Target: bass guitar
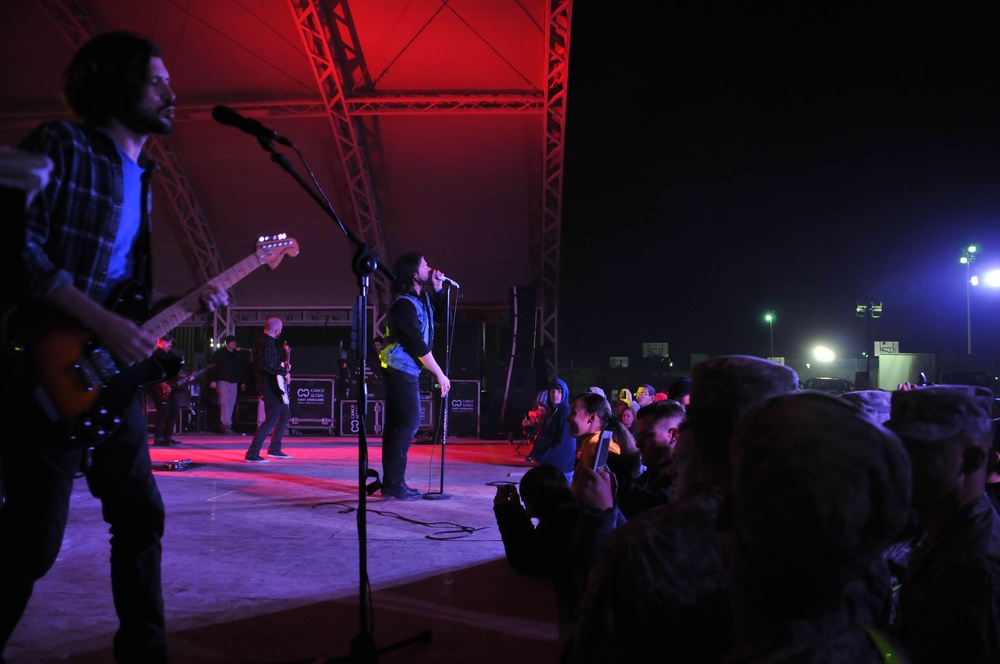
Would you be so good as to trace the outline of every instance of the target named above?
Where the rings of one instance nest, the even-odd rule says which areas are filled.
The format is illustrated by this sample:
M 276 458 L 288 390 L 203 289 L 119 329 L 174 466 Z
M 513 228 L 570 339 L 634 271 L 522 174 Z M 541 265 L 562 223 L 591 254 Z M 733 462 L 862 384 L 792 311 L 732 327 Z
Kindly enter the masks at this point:
M 26 339 L 24 346 L 30 354 L 27 364 L 34 369 L 35 382 L 34 395 L 54 426 L 58 427 L 71 447 L 92 447 L 105 441 L 121 424 L 122 413 L 142 388 L 177 376 L 182 362 L 179 358 L 165 361 L 152 356 L 142 362 L 126 367 L 118 366 L 111 353 L 100 345 L 90 331 L 78 326 L 50 325 Z M 259 237 L 255 252 L 207 282 L 226 290 L 263 265 L 274 270 L 286 255 L 295 256 L 300 252 L 296 240 L 283 235 Z M 157 338 L 182 323 L 201 309 L 200 288 L 192 291 L 141 324 L 140 328 Z M 123 290 L 110 308 L 117 312 L 139 296 L 139 288 L 134 286 Z

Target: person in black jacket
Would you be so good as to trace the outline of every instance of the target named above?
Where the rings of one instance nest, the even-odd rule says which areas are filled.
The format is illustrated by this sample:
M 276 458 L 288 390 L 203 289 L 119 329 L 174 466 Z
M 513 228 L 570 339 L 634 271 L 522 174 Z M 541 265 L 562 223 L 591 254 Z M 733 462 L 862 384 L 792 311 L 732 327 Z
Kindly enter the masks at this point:
M 229 334 L 223 341 L 223 345 L 215 351 L 210 362 L 213 366 L 209 387 L 216 390 L 218 398 L 219 412 L 219 432 L 223 434 L 234 434 L 232 427 L 233 415 L 239 392 L 245 391 L 247 386 L 248 363 L 240 350 L 237 337 Z
M 287 392 L 290 380 L 290 366 L 287 361 L 287 349 L 278 345 L 277 339 L 283 328 L 283 323 L 279 318 L 271 317 L 266 321 L 264 330 L 255 343 L 253 351 L 253 364 L 258 393 L 264 405 L 265 415 L 245 455 L 245 462 L 256 463 L 266 462 L 270 459 L 291 459 L 293 456 L 282 451 L 282 439 L 290 418 L 290 411 Z M 267 436 L 271 436 L 267 458 L 260 457 L 260 451 Z
M 165 382 L 155 383 L 146 388 L 146 393 L 155 405 L 156 411 L 153 445 L 170 447 L 180 445 L 182 441 L 174 439 L 173 435 L 180 417 L 179 390 L 184 383 L 185 373 L 181 371 L 177 377 Z M 153 356 L 164 359 L 178 356 L 173 351 L 174 338 L 168 334 L 164 334 L 157 339 L 157 346 Z
M 520 480 L 521 495 L 514 484 L 498 484 L 494 502 L 494 512 L 501 535 L 507 560 L 517 573 L 545 577 L 553 579 L 562 637 L 567 639 L 576 608 L 580 588 L 570 554 L 580 513 L 563 472 L 553 464 L 543 463 L 528 470 Z M 532 519 L 538 519 L 537 527 L 532 523 Z
M 379 354 L 386 388 L 386 398 L 382 450 L 383 477 L 381 481 L 381 495 L 386 498 L 409 500 L 421 499 L 422 494 L 405 483 L 408 450 L 419 427 L 421 414 L 419 380 L 421 371 L 424 367 L 436 377 L 443 398 L 450 390 L 450 380 L 433 356 L 434 308 L 432 297 L 443 290 L 444 276 L 439 270 L 432 270 L 421 253 L 406 253 L 395 262 L 392 290 L 395 297 L 389 308 L 385 344 Z

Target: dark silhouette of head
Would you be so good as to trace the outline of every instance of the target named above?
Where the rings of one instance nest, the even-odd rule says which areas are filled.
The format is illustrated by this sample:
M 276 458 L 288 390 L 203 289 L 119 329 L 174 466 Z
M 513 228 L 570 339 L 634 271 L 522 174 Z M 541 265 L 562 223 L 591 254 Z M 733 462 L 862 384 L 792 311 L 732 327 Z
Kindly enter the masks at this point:
M 63 100 L 70 111 L 84 123 L 103 124 L 114 118 L 126 117 L 138 103 L 149 74 L 150 59 L 162 56 L 162 50 L 154 41 L 137 33 L 126 31 L 113 31 L 94 37 L 78 50 L 64 73 Z

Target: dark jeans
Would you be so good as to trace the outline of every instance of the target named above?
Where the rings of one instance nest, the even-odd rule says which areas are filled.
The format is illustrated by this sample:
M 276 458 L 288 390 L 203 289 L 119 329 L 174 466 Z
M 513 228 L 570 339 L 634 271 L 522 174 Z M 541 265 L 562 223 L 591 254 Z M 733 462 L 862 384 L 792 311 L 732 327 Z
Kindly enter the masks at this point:
M 123 414 L 122 426 L 110 439 L 94 448 L 86 480 L 91 494 L 101 501 L 103 518 L 110 526 L 110 558 L 112 593 L 120 625 L 114 637 L 114 652 L 118 662 L 143 662 L 166 661 L 166 636 L 161 577 L 161 542 L 165 518 L 164 504 L 153 477 L 147 443 L 145 416 L 136 398 Z M 5 498 L 0 515 L 0 653 L 19 621 L 32 594 L 34 583 L 48 572 L 59 553 L 67 523 L 74 480 L 81 468 L 84 450 L 67 448 L 55 434 L 40 433 L 45 417 L 31 404 L 21 404 L 0 449 L 0 469 Z
M 155 400 L 156 412 L 157 410 L 154 426 L 154 442 L 171 441 L 180 415 L 180 411 L 179 402 L 175 393 L 172 392 L 166 401 Z
M 421 411 L 418 377 L 392 368 L 388 368 L 383 371 L 386 388 L 386 397 L 382 449 L 383 485 L 386 489 L 395 490 L 405 486 L 405 476 L 408 450 L 419 427 Z
M 274 394 L 270 389 L 264 389 L 262 396 L 264 402 L 265 418 L 259 427 L 246 454 L 247 458 L 259 457 L 264 440 L 270 435 L 271 439 L 269 444 L 268 453 L 281 453 L 282 439 L 290 418 L 290 406 L 284 402 L 281 396 Z

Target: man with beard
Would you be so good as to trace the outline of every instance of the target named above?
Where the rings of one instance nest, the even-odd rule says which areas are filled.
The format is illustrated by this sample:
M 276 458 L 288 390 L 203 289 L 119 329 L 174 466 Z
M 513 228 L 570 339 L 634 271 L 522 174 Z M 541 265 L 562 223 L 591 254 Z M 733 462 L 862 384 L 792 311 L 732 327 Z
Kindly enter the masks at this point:
M 54 166 L 51 180 L 26 208 L 22 303 L 44 310 L 54 322 L 72 321 L 82 335 L 92 335 L 120 368 L 131 367 L 152 357 L 157 338 L 133 321 L 149 314 L 151 296 L 137 299 L 143 310 L 123 315 L 105 303 L 117 302 L 123 285 L 138 284 L 136 293 L 151 294 L 150 177 L 156 167 L 142 150 L 147 137 L 172 130 L 175 99 L 158 45 L 135 33 L 113 32 L 97 36 L 77 51 L 64 75 L 63 99 L 79 122 L 58 121 L 41 125 L 21 145 L 23 151 L 48 155 Z M 123 398 L 119 424 L 98 445 L 71 441 L 52 409 L 52 394 L 41 399 L 33 389 L 13 390 L 3 405 L 13 414 L 0 447 L 5 499 L 0 516 L 0 657 L 31 596 L 34 584 L 51 568 L 61 548 L 75 476 L 84 475 L 91 493 L 100 500 L 111 534 L 111 588 L 120 624 L 113 641 L 116 661 L 167 662 L 167 652 L 161 569 L 165 508 L 153 476 L 146 438 L 146 421 L 136 392 Z M 201 304 L 211 311 L 229 302 L 224 290 L 207 286 L 200 291 Z M 8 379 L 29 386 L 35 369 L 17 365 Z M 31 345 L 31 333 L 21 332 Z

